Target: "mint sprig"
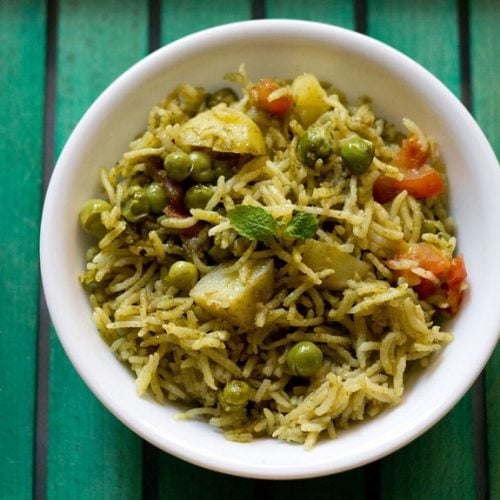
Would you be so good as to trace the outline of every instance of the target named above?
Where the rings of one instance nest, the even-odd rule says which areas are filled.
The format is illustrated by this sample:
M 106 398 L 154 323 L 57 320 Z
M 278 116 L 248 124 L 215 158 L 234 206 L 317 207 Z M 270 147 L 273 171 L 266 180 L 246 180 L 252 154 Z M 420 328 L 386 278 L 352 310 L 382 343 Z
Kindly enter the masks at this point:
M 317 219 L 313 214 L 302 212 L 298 212 L 292 219 L 285 227 L 284 231 L 286 235 L 292 237 L 300 239 L 305 239 L 312 238 L 315 234 L 318 229 L 319 225 Z
M 251 240 L 264 241 L 269 239 L 277 234 L 277 223 L 270 213 L 260 207 L 245 205 L 240 205 L 228 211 L 227 215 L 232 226 L 241 236 Z
M 261 207 L 246 205 L 240 205 L 228 211 L 227 216 L 233 228 L 242 236 L 250 240 L 265 241 L 273 237 L 278 236 L 278 223 L 267 210 Z M 284 236 L 301 239 L 312 238 L 318 229 L 319 225 L 316 217 L 312 214 L 302 212 L 298 212 L 282 230 Z

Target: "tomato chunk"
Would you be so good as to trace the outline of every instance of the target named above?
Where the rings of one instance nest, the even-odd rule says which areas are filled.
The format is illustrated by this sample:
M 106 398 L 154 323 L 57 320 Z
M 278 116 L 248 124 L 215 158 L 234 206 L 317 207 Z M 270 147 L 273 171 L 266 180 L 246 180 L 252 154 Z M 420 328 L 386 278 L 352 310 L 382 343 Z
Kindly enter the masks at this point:
M 269 96 L 275 91 L 282 88 L 277 82 L 271 79 L 261 79 L 251 88 L 250 93 L 251 99 L 257 108 L 272 114 L 279 115 L 283 115 L 289 112 L 292 106 L 293 102 L 291 95 L 285 95 L 278 98 L 270 100 Z
M 467 276 L 467 272 L 465 267 L 465 263 L 462 255 L 459 255 L 452 260 L 450 271 L 448 276 L 442 288 L 446 293 L 446 300 L 449 305 L 448 309 L 451 314 L 456 313 L 463 298 L 464 290 L 463 284 Z
M 416 136 L 412 136 L 404 140 L 400 149 L 393 159 L 392 164 L 399 168 L 404 177 L 400 180 L 387 176 L 383 175 L 376 179 L 373 186 L 373 195 L 376 202 L 383 203 L 390 201 L 405 189 L 413 198 L 422 199 L 433 197 L 439 195 L 443 190 L 443 181 L 439 172 L 429 165 L 425 164 L 429 155 L 429 151 L 423 149 Z
M 411 260 L 416 262 L 418 267 L 431 272 L 438 278 L 445 276 L 449 272 L 451 265 L 451 261 L 442 251 L 431 244 L 424 242 L 411 245 L 404 251 L 397 254 L 394 259 L 387 261 L 388 266 L 394 269 L 398 275 L 403 276 L 411 286 L 417 286 L 421 285 L 421 292 L 427 296 L 433 293 L 432 286 L 435 290 L 436 286 L 432 281 L 423 278 L 412 272 L 412 270 L 405 269 L 401 270 L 397 269 L 397 261 L 402 260 Z
M 373 196 L 375 200 L 380 203 L 385 203 L 391 200 L 405 189 L 413 198 L 422 199 L 437 196 L 443 191 L 443 181 L 440 174 L 432 167 L 427 164 L 418 169 L 413 169 L 403 172 L 404 178 L 400 180 L 387 176 L 383 175 L 377 178 L 373 186 Z
M 418 140 L 416 136 L 413 135 L 407 139 L 403 140 L 401 148 L 394 158 L 392 164 L 403 169 L 417 169 L 423 165 L 427 160 L 429 155 L 429 151 L 423 149 L 421 144 Z
M 440 249 L 429 243 L 422 242 L 410 245 L 404 252 L 399 253 L 392 259 L 387 262 L 388 267 L 392 268 L 397 275 L 403 277 L 418 295 L 420 299 L 425 299 L 433 295 L 440 295 L 447 304 L 446 310 L 452 314 L 456 313 L 463 297 L 465 280 L 467 276 L 464 260 L 461 255 L 452 259 L 445 255 Z M 415 274 L 411 269 L 398 269 L 397 262 L 404 259 L 413 260 L 421 268 L 432 273 L 439 280 L 439 284 Z

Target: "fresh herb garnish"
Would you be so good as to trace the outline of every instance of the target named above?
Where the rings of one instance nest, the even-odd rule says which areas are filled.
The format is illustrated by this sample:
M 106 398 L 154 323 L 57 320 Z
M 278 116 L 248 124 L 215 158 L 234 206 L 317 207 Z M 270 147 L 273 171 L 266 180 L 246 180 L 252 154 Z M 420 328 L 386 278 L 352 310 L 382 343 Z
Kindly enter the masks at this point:
M 265 241 L 277 234 L 277 223 L 270 213 L 260 207 L 245 205 L 240 205 L 228 211 L 227 215 L 232 226 L 240 235 L 250 240 Z
M 289 236 L 300 239 L 305 239 L 312 238 L 315 234 L 318 229 L 319 225 L 317 219 L 313 214 L 303 212 L 299 212 L 294 215 L 292 219 L 285 227 L 284 231 L 287 236 Z
M 249 205 L 240 205 L 228 211 L 227 216 L 233 228 L 242 236 L 250 240 L 265 241 L 273 237 L 278 236 L 278 231 L 279 227 L 277 222 L 268 211 L 263 208 Z M 289 223 L 285 225 L 282 230 L 285 236 L 301 239 L 313 238 L 319 226 L 317 219 L 313 214 L 302 212 L 298 212 L 293 217 Z

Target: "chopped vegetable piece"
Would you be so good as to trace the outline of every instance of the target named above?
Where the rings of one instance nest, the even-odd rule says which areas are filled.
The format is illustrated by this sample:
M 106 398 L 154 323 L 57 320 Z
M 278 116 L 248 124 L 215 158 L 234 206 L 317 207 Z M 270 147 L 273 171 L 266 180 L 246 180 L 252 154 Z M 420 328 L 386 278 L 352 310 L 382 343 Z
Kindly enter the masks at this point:
M 443 190 L 444 186 L 440 173 L 431 166 L 425 163 L 429 155 L 429 151 L 423 148 L 416 136 L 412 136 L 404 140 L 400 149 L 392 161 L 393 165 L 399 168 L 404 177 L 400 180 L 389 176 L 383 175 L 376 179 L 373 186 L 373 195 L 375 200 L 380 203 L 385 203 L 391 200 L 401 192 L 405 190 L 413 197 L 419 199 L 423 199 L 433 197 L 439 195 Z
M 463 297 L 465 289 L 465 280 L 467 277 L 467 273 L 464 260 L 462 255 L 459 255 L 452 260 L 451 266 L 446 280 L 443 284 L 443 289 L 446 293 L 446 298 L 448 305 L 448 309 L 451 314 L 455 314 L 457 312 Z
M 255 316 L 259 303 L 266 303 L 272 295 L 274 282 L 274 265 L 272 259 L 248 262 L 249 270 L 247 279 L 243 281 L 238 270 L 226 272 L 231 263 L 218 266 L 201 278 L 191 290 L 190 295 L 197 304 L 211 315 L 225 319 L 241 327 L 255 328 Z
M 295 104 L 294 111 L 298 116 L 300 122 L 305 128 L 310 125 L 330 108 L 326 92 L 321 86 L 315 75 L 305 73 L 295 78 L 291 85 L 294 104 Z
M 467 274 L 462 256 L 458 256 L 453 259 L 449 257 L 440 249 L 430 243 L 420 242 L 409 246 L 407 250 L 398 254 L 392 259 L 387 262 L 388 267 L 393 268 L 396 274 L 404 278 L 414 289 L 417 293 L 420 299 L 425 299 L 435 294 L 443 296 L 449 311 L 453 313 L 457 311 L 463 295 L 464 289 L 464 284 Z M 397 261 L 406 259 L 415 261 L 416 266 L 432 273 L 437 278 L 438 284 L 432 281 L 418 275 L 410 269 L 398 269 Z
M 392 161 L 393 165 L 403 169 L 417 169 L 425 164 L 429 155 L 428 149 L 424 149 L 416 136 L 412 135 L 411 137 L 403 140 L 401 148 Z
M 437 196 L 443 191 L 443 181 L 440 174 L 432 167 L 427 164 L 418 169 L 413 169 L 403 172 L 404 178 L 400 180 L 384 175 L 377 178 L 373 185 L 373 196 L 375 200 L 380 203 L 385 203 L 391 200 L 401 192 L 405 190 L 412 196 L 417 199 L 422 199 Z
M 211 109 L 198 114 L 182 125 L 179 130 L 177 140 L 178 145 L 182 147 L 198 147 L 210 149 L 220 152 L 244 154 L 261 155 L 266 154 L 266 148 L 262 132 L 256 123 L 244 113 L 236 109 L 217 107 Z
M 334 274 L 327 277 L 323 280 L 322 286 L 329 289 L 336 290 L 343 290 L 347 285 L 347 281 L 357 277 L 362 278 L 369 271 L 369 265 L 365 262 L 349 254 L 339 250 L 335 247 L 324 242 L 310 239 L 304 243 L 303 262 L 315 272 L 319 272 L 328 269 L 334 270 Z
M 263 208 L 247 205 L 240 205 L 228 211 L 227 215 L 232 226 L 241 235 L 251 240 L 264 241 L 276 235 L 277 231 L 277 224 L 272 215 Z
M 287 94 L 274 98 L 271 94 L 283 88 L 275 81 L 271 79 L 260 79 L 250 90 L 250 98 L 257 108 L 272 114 L 283 115 L 289 112 L 293 103 L 292 95 Z

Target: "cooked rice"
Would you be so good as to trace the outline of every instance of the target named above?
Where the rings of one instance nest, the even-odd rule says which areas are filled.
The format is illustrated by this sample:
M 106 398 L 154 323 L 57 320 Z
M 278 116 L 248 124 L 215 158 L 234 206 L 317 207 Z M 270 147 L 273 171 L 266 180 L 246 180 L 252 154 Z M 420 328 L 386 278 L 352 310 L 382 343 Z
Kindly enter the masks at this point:
M 336 94 L 329 95 L 330 110 L 320 120 L 331 120 L 335 142 L 356 133 L 374 142 L 377 155 L 367 172 L 357 177 L 346 173 L 335 154 L 329 162 L 312 169 L 299 162 L 294 149 L 304 128 L 293 118 L 277 119 L 251 108 L 247 96 L 232 105 L 248 113 L 263 130 L 269 155 L 255 158 L 241 155 L 238 169 L 231 179 L 219 178 L 206 209 L 193 209 L 189 217 L 154 216 L 141 224 L 128 224 L 121 216 L 121 203 L 132 184 L 143 182 L 151 165 L 159 162 L 174 149 L 179 126 L 205 107 L 203 89 L 182 84 L 150 112 L 147 131 L 135 140 L 114 167 L 100 171 L 103 193 L 113 209 L 101 215 L 107 232 L 99 242 L 88 250 L 86 270 L 79 277 L 89 291 L 96 326 L 119 360 L 129 365 L 136 376 L 137 394 L 148 392 L 161 404 L 177 400 L 187 405 L 183 418 L 203 417 L 223 431 L 228 439 L 245 442 L 260 436 L 269 436 L 311 447 L 321 438 L 335 438 L 338 428 L 375 416 L 386 407 L 403 401 L 405 374 L 411 364 L 422 363 L 452 339 L 450 334 L 439 329 L 437 299 L 424 302 L 386 263 L 401 242 L 431 242 L 451 257 L 456 245 L 444 195 L 429 200 L 415 200 L 404 191 L 386 205 L 375 202 L 370 191 L 380 173 L 397 177 L 400 171 L 389 163 L 402 137 L 384 120 L 375 116 L 368 102 L 355 106 L 345 105 Z M 233 270 L 249 273 L 247 264 L 272 258 L 276 265 L 275 283 L 269 300 L 259 304 L 253 328 L 243 328 L 207 313 L 186 294 L 169 285 L 165 277 L 171 264 L 180 258 L 194 262 L 202 276 L 215 267 L 207 252 L 212 247 L 228 250 Z M 316 272 L 303 262 L 304 244 L 277 239 L 258 244 L 249 242 L 233 229 L 225 214 L 239 203 L 265 207 L 275 218 L 287 223 L 296 210 L 316 215 L 321 223 L 315 238 L 364 261 L 370 269 L 363 279 L 353 276 L 342 291 L 328 290 L 320 285 L 333 271 Z M 308 380 L 294 378 L 286 364 L 287 349 L 300 340 L 311 340 L 323 350 L 323 367 Z M 245 380 L 252 389 L 251 403 L 238 411 L 226 411 L 218 397 L 226 383 L 233 379 Z M 436 145 L 409 119 L 403 123 L 431 152 L 433 165 L 440 165 Z M 433 282 L 438 278 L 408 259 L 395 264 Z M 194 238 L 180 238 L 176 230 L 193 226 L 201 221 L 204 229 Z M 243 71 L 232 79 L 243 82 L 244 91 L 250 85 Z

